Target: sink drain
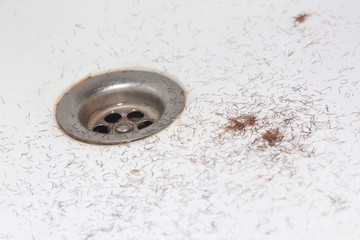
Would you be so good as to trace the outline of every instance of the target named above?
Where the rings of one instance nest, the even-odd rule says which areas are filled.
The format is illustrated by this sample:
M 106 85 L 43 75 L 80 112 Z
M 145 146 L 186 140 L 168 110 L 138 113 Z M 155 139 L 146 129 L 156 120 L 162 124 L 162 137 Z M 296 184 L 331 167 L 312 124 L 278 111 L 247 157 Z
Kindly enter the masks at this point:
M 156 73 L 143 71 L 119 71 L 96 76 L 87 79 L 76 85 L 63 95 L 58 103 L 56 111 L 56 117 L 59 124 L 64 131 L 73 138 L 86 142 L 98 144 L 114 144 L 132 141 L 149 136 L 161 130 L 170 124 L 181 112 L 184 107 L 185 101 L 184 93 L 181 87 L 171 79 L 162 75 Z

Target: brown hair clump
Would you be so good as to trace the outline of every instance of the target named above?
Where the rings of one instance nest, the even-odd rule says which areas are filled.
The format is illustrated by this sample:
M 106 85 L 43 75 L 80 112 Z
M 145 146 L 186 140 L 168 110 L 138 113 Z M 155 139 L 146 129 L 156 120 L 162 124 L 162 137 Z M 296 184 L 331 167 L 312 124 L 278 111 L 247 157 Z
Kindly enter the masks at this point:
M 263 139 L 268 142 L 269 146 L 273 146 L 277 143 L 283 142 L 282 141 L 284 137 L 282 133 L 280 132 L 278 128 L 276 129 L 272 129 L 268 130 L 262 135 L 262 139 Z
M 252 127 L 256 125 L 256 123 L 257 119 L 255 115 L 242 115 L 238 117 L 236 117 L 228 118 L 228 123 L 226 127 L 227 130 L 230 130 L 238 132 L 244 132 L 247 126 L 251 126 Z
M 294 17 L 294 23 L 297 24 L 303 23 L 311 14 L 307 13 L 301 13 L 303 14 L 298 14 L 298 15 Z
M 256 125 L 257 119 L 255 115 L 244 115 L 243 117 L 245 121 L 246 125 L 250 126 L 252 127 Z

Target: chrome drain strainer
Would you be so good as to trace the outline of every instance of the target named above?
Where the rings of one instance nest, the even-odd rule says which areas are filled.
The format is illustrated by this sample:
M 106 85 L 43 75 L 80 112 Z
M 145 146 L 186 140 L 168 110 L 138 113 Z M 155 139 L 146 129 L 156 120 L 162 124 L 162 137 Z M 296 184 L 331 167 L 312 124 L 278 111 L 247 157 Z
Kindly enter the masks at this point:
M 76 85 L 63 95 L 58 103 L 56 111 L 56 117 L 59 124 L 63 130 L 73 138 L 86 142 L 98 144 L 114 144 L 127 142 L 146 137 L 155 133 L 161 130 L 167 126 L 180 114 L 184 107 L 185 103 L 185 99 L 184 92 L 180 86 L 169 78 L 156 73 L 143 71 L 119 71 L 96 76 L 87 79 Z

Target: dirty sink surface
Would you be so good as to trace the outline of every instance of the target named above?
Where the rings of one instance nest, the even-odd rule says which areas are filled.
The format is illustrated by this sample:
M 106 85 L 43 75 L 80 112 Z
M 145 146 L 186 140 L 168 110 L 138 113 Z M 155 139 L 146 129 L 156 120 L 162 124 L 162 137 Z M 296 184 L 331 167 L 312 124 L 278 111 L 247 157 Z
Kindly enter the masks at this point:
M 28 1 L 0 1 L 0 161 L 0 239 L 208 239 L 360 239 L 360 148 L 359 144 L 360 124 L 360 67 L 360 1 L 354 1 L 199 1 L 138 1 Z M 186 89 L 186 109 L 175 122 L 158 134 L 133 143 L 111 146 L 91 145 L 73 140 L 59 129 L 55 119 L 55 105 L 61 94 L 74 83 L 90 75 L 121 69 L 146 69 L 173 77 Z

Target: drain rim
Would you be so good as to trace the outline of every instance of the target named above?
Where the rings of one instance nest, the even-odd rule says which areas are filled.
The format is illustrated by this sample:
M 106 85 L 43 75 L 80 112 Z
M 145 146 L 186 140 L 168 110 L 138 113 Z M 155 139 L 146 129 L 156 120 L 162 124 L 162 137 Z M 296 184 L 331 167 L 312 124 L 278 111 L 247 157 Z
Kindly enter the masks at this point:
M 172 123 L 181 113 L 185 106 L 185 96 L 184 91 L 178 83 L 166 76 L 154 72 L 130 70 L 118 71 L 94 76 L 80 82 L 74 86 L 63 95 L 57 104 L 56 111 L 56 118 L 59 125 L 66 134 L 75 139 L 85 142 L 95 144 L 104 144 L 104 145 L 125 143 L 143 138 L 157 133 Z M 159 119 L 143 129 L 138 129 L 135 125 L 136 131 L 130 133 L 110 134 L 97 133 L 87 128 L 83 123 L 79 114 L 81 109 L 85 104 L 87 97 L 96 99 L 96 97 L 106 96 L 111 93 L 117 93 L 126 92 L 127 90 L 142 91 L 151 98 L 159 97 L 159 99 L 162 103 L 164 108 Z M 144 121 L 152 121 L 152 119 L 144 119 Z M 158 102 L 158 99 L 153 100 Z

